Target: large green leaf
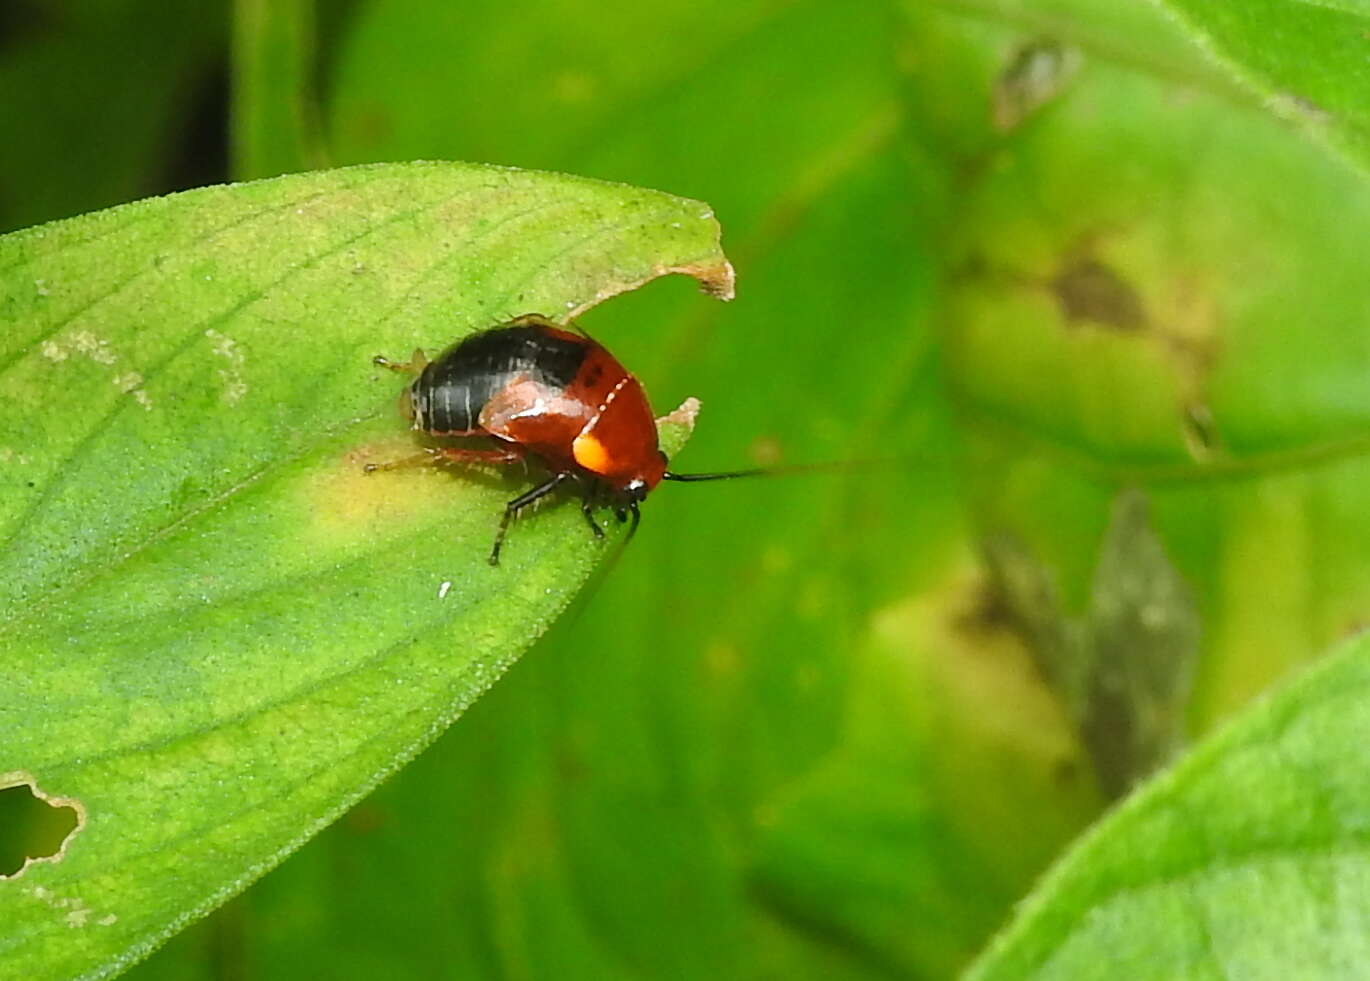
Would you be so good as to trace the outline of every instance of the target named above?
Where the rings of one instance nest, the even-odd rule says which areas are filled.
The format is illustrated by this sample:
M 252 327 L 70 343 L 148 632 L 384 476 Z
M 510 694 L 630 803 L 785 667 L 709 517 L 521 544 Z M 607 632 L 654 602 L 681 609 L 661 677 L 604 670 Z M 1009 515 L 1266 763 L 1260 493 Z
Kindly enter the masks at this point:
M 1166 774 L 1152 781 L 1089 834 L 1046 879 L 1013 925 L 967 976 L 974 981 L 1001 979 L 1181 979 L 1211 977 L 1337 979 L 1360 976 L 1370 952 L 1370 843 L 1366 832 L 1370 805 L 1370 640 L 1362 635 L 1336 657 L 1245 713 Z
M 471 165 L 414 164 L 364 167 L 198 191 L 128 206 L 0 238 L 0 456 L 0 688 L 0 770 L 78 804 L 84 817 L 61 861 L 36 864 L 0 885 L 0 948 L 9 970 L 29 976 L 102 975 L 130 963 L 171 932 L 261 875 L 427 743 L 500 674 L 567 604 L 599 555 L 576 508 L 553 508 L 516 528 L 498 569 L 485 562 L 499 507 L 523 481 L 415 470 L 364 476 L 361 463 L 412 453 L 415 445 L 393 405 L 401 381 L 369 364 L 372 355 L 441 346 L 464 333 L 530 310 L 565 317 L 667 272 L 687 272 L 723 296 L 732 283 L 712 213 L 698 201 L 576 178 Z M 673 451 L 684 437 L 677 426 L 666 434 Z

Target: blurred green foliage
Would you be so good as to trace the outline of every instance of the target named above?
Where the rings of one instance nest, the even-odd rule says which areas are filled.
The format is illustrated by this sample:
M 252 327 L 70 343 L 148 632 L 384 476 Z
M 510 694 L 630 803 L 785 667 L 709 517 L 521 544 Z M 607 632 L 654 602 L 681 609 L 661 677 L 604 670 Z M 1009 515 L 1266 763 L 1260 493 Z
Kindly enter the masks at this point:
M 1367 439 L 1370 297 L 1363 266 L 1370 207 L 1364 176 L 1364 14 L 1273 0 L 1233 6 L 1110 0 L 666 0 L 656 4 L 402 0 L 212 6 L 167 18 L 135 3 L 20 3 L 0 52 L 0 146 L 0 228 L 71 214 L 175 184 L 204 107 L 189 96 L 234 63 L 234 176 L 383 160 L 460 159 L 560 170 L 707 200 L 721 220 L 740 289 L 729 307 L 706 303 L 684 282 L 662 281 L 594 310 L 581 321 L 641 377 L 660 408 L 696 394 L 706 407 L 680 468 L 706 471 L 756 462 L 865 461 L 842 474 L 658 491 L 641 533 L 579 616 L 559 624 L 431 750 L 270 875 L 134 971 L 143 977 L 946 977 L 974 957 L 1055 854 L 1137 777 L 1365 620 L 1370 607 Z

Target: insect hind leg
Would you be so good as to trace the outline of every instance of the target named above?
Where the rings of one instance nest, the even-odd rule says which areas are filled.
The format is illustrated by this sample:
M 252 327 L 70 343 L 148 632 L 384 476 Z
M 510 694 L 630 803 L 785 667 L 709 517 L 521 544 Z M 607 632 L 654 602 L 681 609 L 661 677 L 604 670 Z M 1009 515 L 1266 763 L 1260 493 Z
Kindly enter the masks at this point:
M 367 462 L 362 468 L 364 473 L 368 474 L 376 472 L 402 469 L 419 466 L 437 465 L 438 460 L 437 451 L 430 448 L 414 454 L 394 460 L 381 463 Z
M 382 355 L 376 355 L 373 359 L 373 364 L 395 372 L 416 375 L 422 372 L 430 362 L 422 350 L 416 348 L 412 354 L 409 362 L 400 362 L 392 361 Z
M 415 466 L 434 466 L 446 463 L 460 463 L 476 465 L 497 465 L 519 462 L 524 459 L 522 452 L 515 448 L 473 449 L 454 447 L 429 447 L 419 453 L 384 463 L 366 463 L 362 469 L 367 474 L 379 471 L 402 469 Z

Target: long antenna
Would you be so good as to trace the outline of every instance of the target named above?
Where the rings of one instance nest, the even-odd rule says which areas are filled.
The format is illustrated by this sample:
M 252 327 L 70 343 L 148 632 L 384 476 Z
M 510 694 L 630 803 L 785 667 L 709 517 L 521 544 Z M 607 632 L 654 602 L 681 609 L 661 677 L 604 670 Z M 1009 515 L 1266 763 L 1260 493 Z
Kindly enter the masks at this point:
M 667 471 L 663 475 L 662 479 L 680 482 L 695 482 L 738 478 L 742 477 L 771 476 L 775 472 L 767 469 L 750 469 L 740 471 L 694 474 L 679 474 Z
M 758 468 L 735 471 L 697 474 L 681 474 L 668 471 L 663 474 L 663 479 L 680 482 L 693 482 L 719 480 L 747 477 L 769 477 L 821 472 L 845 472 L 856 468 L 895 462 L 862 460 L 826 463 L 780 465 L 772 467 Z

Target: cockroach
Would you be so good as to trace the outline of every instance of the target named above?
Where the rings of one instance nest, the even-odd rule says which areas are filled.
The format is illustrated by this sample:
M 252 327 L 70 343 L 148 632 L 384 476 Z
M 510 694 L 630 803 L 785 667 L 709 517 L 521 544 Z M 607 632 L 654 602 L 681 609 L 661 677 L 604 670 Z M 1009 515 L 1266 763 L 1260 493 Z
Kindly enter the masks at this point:
M 489 437 L 492 447 L 440 446 L 392 463 L 364 465 L 366 473 L 421 463 L 511 464 L 531 458 L 544 464 L 550 476 L 506 504 L 488 559 L 496 566 L 510 524 L 520 511 L 569 482 L 579 487 L 583 514 L 596 538 L 605 536 L 594 514 L 601 507 L 610 507 L 621 523 L 631 518 L 630 538 L 640 522 L 639 505 L 661 481 L 706 481 L 760 475 L 767 471 L 749 470 L 701 474 L 673 474 L 659 445 L 655 420 L 642 385 L 608 350 L 584 333 L 573 331 L 539 314 L 527 314 L 495 327 L 466 336 L 429 362 L 419 350 L 403 364 L 377 355 L 375 365 L 417 376 L 401 395 L 401 407 L 412 428 L 431 437 Z

